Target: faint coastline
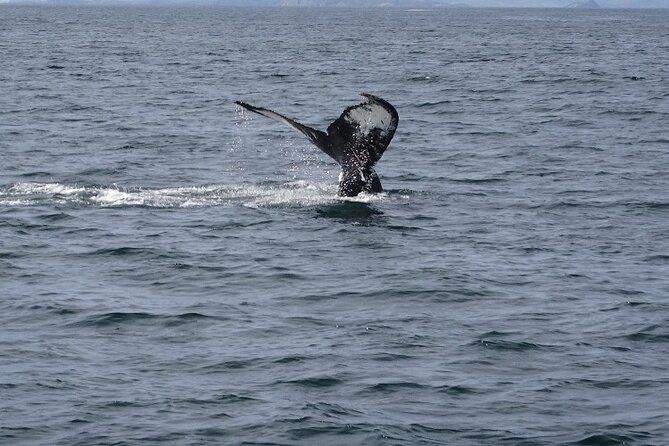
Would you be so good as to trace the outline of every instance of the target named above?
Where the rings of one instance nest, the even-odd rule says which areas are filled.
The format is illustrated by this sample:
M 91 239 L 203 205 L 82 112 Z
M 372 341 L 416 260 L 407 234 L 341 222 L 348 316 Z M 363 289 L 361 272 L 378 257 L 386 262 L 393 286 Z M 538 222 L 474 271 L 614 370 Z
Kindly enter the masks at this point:
M 521 0 L 0 0 L 0 5 L 12 4 L 61 6 L 131 5 L 168 6 L 212 6 L 235 7 L 319 7 L 342 8 L 410 8 L 423 9 L 446 8 L 510 7 L 533 8 L 556 8 L 589 9 L 611 8 L 642 9 L 669 8 L 669 4 L 665 4 L 660 0 L 645 0 L 641 1 L 625 0 L 548 0 L 536 2 L 525 2 Z
M 586 0 L 582 1 L 577 1 L 572 3 L 567 6 L 571 8 L 592 9 L 599 9 L 601 6 L 594 0 Z

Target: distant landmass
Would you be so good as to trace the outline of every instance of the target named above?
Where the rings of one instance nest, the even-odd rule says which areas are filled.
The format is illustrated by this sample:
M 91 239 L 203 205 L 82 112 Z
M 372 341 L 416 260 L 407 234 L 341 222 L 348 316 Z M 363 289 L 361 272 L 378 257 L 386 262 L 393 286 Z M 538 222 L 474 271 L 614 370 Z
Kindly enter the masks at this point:
M 0 0 L 0 4 L 19 4 L 78 5 L 101 5 L 126 4 L 139 5 L 143 4 L 152 5 L 202 5 L 248 7 L 267 6 L 281 7 L 387 7 L 412 8 L 426 9 L 433 8 L 478 7 L 537 7 L 558 8 L 562 7 L 587 9 L 604 8 L 669 8 L 669 0 Z
M 572 3 L 567 6 L 573 8 L 595 9 L 600 8 L 599 4 L 593 0 L 587 0 L 583 1 L 577 1 Z
M 429 8 L 447 6 L 449 3 L 439 0 L 279 0 L 279 5 L 284 6 L 331 7 L 414 7 Z

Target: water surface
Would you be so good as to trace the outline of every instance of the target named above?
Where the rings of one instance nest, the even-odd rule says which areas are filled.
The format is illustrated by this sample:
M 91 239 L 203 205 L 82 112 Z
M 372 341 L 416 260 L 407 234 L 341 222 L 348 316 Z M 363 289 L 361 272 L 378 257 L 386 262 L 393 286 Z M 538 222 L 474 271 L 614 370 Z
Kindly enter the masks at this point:
M 0 154 L 0 442 L 10 444 L 260 444 L 659 445 L 668 443 L 669 359 L 669 278 L 669 133 L 669 16 L 663 11 L 474 9 L 427 11 L 382 10 L 0 7 Z M 232 102 L 237 99 L 274 109 L 321 129 L 359 99 L 360 90 L 383 96 L 398 108 L 401 126 L 377 169 L 387 192 L 344 201 L 336 197 L 338 168 L 299 134 L 270 120 L 241 113 Z

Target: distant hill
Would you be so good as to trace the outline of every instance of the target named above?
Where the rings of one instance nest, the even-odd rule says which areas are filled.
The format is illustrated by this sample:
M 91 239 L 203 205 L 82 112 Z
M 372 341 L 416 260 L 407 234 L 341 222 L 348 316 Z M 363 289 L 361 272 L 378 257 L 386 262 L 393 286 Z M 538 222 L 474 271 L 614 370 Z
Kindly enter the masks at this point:
M 595 9 L 600 8 L 600 5 L 594 0 L 585 0 L 583 1 L 577 1 L 572 3 L 568 5 L 568 7 L 575 8 L 591 9 Z
M 305 6 L 312 7 L 316 6 L 323 7 L 417 7 L 426 8 L 447 6 L 450 4 L 442 0 L 279 0 L 280 6 Z
M 445 7 L 565 7 L 589 9 L 602 8 L 669 8 L 669 0 L 275 0 L 272 4 L 286 6 L 303 6 L 314 7 L 318 6 L 341 7 L 415 7 L 420 8 Z M 273 2 L 268 0 L 268 4 Z
M 669 8 L 669 0 L 0 0 L 0 4 L 7 3 L 49 4 L 120 5 L 136 4 L 161 5 L 206 5 L 243 7 L 264 6 L 312 7 L 393 7 L 410 8 L 475 7 L 521 7 L 554 8 L 566 7 L 587 9 L 602 8 Z

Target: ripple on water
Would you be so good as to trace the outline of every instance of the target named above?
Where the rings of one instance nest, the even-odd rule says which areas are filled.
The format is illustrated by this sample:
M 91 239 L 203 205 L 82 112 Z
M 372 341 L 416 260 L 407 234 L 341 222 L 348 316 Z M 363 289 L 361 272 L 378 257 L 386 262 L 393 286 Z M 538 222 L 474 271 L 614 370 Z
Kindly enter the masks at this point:
M 668 436 L 668 283 L 667 114 L 667 12 L 660 10 L 435 9 L 410 13 L 402 8 L 303 10 L 248 8 L 53 8 L 0 6 L 2 96 L 0 106 L 0 444 L 147 444 L 456 445 L 664 445 Z M 361 84 L 395 104 L 401 116 L 399 129 L 378 167 L 386 193 L 337 199 L 336 164 L 287 127 L 260 118 L 249 125 L 235 110 L 233 100 L 257 101 L 324 130 L 355 97 Z

